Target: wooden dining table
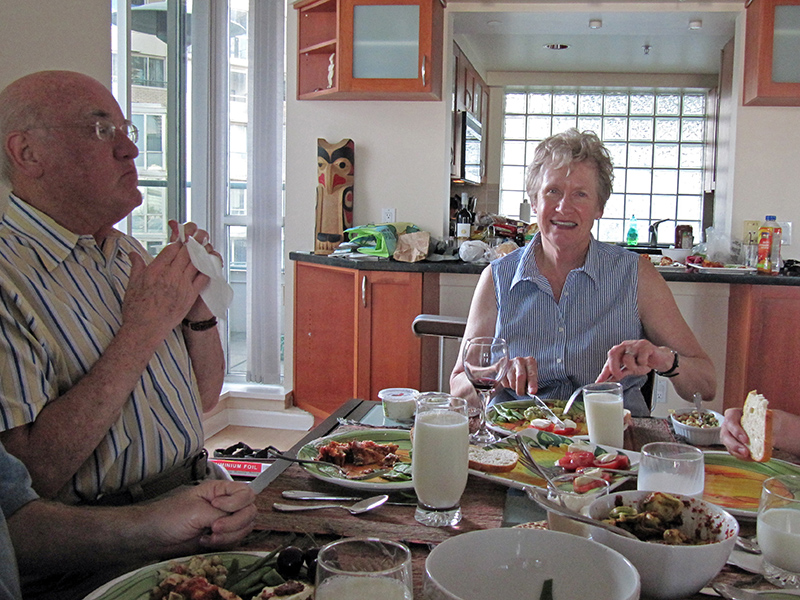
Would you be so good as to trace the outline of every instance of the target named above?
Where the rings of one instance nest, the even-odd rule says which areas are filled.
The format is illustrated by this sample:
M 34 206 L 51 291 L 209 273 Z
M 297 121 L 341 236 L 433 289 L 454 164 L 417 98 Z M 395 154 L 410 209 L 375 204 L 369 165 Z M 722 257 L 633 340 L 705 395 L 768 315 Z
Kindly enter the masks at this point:
M 241 543 L 240 550 L 271 550 L 307 536 L 303 543 L 320 545 L 344 537 L 368 536 L 403 541 L 411 548 L 415 599 L 421 599 L 426 557 L 437 544 L 467 531 L 513 526 L 525 523 L 530 526 L 546 528 L 546 514 L 520 490 L 471 475 L 461 501 L 463 519 L 458 525 L 450 527 L 428 527 L 416 522 L 413 490 L 391 493 L 389 501 L 396 503 L 356 516 L 337 508 L 289 513 L 273 510 L 273 502 L 289 502 L 281 496 L 284 490 L 301 490 L 341 495 L 368 496 L 363 491 L 344 488 L 328 481 L 318 479 L 296 464 L 279 459 L 261 474 L 260 484 L 267 484 L 255 499 L 258 511 L 254 531 Z M 287 454 L 293 456 L 307 443 L 329 434 L 365 428 L 362 423 L 374 422 L 381 403 L 356 399 L 347 402 L 300 440 Z M 625 448 L 637 452 L 646 443 L 653 441 L 679 441 L 666 418 L 637 418 L 625 434 Z M 754 574 L 727 564 L 714 580 L 750 589 L 776 589 L 759 574 Z M 754 535 L 756 523 L 752 520 L 740 520 L 742 535 Z M 700 600 L 710 596 L 698 593 L 686 600 Z

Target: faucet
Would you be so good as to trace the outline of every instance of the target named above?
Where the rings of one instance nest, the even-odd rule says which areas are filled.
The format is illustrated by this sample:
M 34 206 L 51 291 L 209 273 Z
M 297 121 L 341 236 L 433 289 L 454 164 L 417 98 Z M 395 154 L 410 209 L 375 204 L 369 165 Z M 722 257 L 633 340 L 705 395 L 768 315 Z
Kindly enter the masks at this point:
M 649 245 L 652 247 L 657 247 L 658 243 L 657 239 L 658 235 L 657 230 L 659 225 L 664 222 L 673 219 L 661 219 L 651 224 L 649 228 Z

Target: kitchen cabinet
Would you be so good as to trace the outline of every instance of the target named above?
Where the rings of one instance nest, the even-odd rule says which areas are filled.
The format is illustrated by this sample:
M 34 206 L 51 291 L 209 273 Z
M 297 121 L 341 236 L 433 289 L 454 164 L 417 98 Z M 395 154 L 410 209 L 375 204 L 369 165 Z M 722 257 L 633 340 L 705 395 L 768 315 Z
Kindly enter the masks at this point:
M 294 327 L 294 404 L 318 417 L 325 417 L 346 401 L 354 397 L 376 400 L 381 389 L 392 387 L 408 387 L 424 391 L 437 390 L 437 344 L 434 338 L 416 338 L 411 329 L 412 320 L 420 313 L 438 313 L 439 295 L 438 273 L 378 271 L 339 267 L 306 262 L 295 262 Z
M 485 180 L 486 128 L 488 121 L 488 87 L 462 50 L 454 42 L 453 47 L 453 58 L 455 73 L 454 79 L 453 134 L 451 145 L 451 160 L 450 165 L 451 179 L 480 185 Z
M 731 285 L 728 315 L 728 342 L 725 375 L 725 388 L 724 407 L 741 407 L 749 391 L 756 390 L 769 400 L 770 407 L 797 413 L 800 402 L 797 390 L 797 383 L 800 377 L 800 286 L 748 285 Z
M 770 106 L 800 106 L 800 62 L 797 58 L 800 54 L 800 0 L 753 0 L 746 9 L 746 27 L 743 104 L 747 105 Z
M 437 100 L 441 98 L 444 0 L 301 0 L 293 5 L 298 12 L 298 99 L 393 100 Z

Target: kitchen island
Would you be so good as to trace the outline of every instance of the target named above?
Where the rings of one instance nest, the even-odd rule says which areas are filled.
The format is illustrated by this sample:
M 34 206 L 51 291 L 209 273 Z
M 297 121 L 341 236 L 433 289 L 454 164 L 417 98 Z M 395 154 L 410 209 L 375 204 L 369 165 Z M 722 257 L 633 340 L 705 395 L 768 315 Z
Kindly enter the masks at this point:
M 416 338 L 410 328 L 414 317 L 422 312 L 466 317 L 473 289 L 485 265 L 452 261 L 405 263 L 387 259 L 354 259 L 316 255 L 308 252 L 291 252 L 289 258 L 295 262 L 294 373 L 295 404 L 319 416 L 325 416 L 350 397 L 377 399 L 377 391 L 385 387 L 409 387 L 420 390 L 446 389 L 446 380 L 437 380 L 436 366 L 440 359 L 448 373 L 459 348 L 456 342 L 448 339 L 440 357 L 435 340 Z M 795 405 L 794 384 L 800 377 L 800 277 L 729 273 L 698 273 L 661 271 L 688 323 L 718 368 L 718 393 L 712 409 L 740 406 L 749 390 L 756 389 L 770 399 L 771 407 L 789 410 Z M 666 381 L 656 386 L 655 415 L 682 404 Z M 327 370 L 319 357 L 336 349 Z

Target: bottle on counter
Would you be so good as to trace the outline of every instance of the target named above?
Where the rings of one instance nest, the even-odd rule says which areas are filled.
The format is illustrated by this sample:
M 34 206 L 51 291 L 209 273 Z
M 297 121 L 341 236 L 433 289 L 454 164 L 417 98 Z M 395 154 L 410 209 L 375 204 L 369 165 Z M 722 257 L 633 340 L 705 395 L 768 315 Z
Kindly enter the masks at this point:
M 632 216 L 629 222 L 629 228 L 627 232 L 626 241 L 627 245 L 632 246 L 636 246 L 638 243 L 638 232 L 637 221 L 635 215 Z
M 780 247 L 782 230 L 778 224 L 775 215 L 767 215 L 758 232 L 757 271 L 764 274 L 778 274 L 780 266 Z
M 520 220 L 526 223 L 531 223 L 531 206 L 527 198 L 524 198 L 522 203 L 520 204 L 519 215 L 519 220 Z
M 472 215 L 468 208 L 469 204 L 469 198 L 467 193 L 462 193 L 461 202 L 461 206 L 456 216 L 456 234 L 457 242 L 459 246 L 465 241 L 470 239 L 472 231 Z

